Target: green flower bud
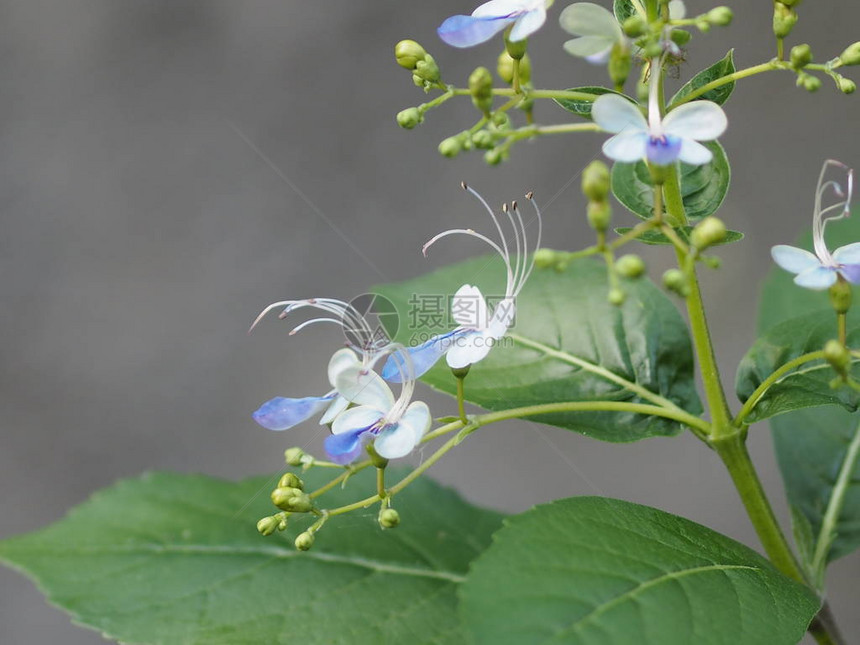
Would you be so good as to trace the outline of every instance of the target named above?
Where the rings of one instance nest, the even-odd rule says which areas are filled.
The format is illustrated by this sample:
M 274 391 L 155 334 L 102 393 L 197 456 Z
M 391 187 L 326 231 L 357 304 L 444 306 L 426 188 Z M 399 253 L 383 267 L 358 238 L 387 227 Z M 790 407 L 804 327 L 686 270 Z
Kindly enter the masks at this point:
M 491 121 L 497 128 L 502 129 L 507 129 L 510 125 L 510 118 L 506 112 L 494 112 L 491 117 Z
M 622 29 L 627 36 L 631 38 L 637 38 L 645 34 L 647 25 L 643 19 L 638 14 L 634 14 L 625 20 L 622 25 Z
M 820 89 L 822 83 L 819 78 L 811 75 L 804 75 L 798 79 L 800 82 L 803 88 L 809 92 L 814 92 Z
M 587 216 L 590 226 L 597 231 L 605 231 L 609 226 L 611 219 L 611 207 L 608 201 L 590 201 L 587 207 Z
M 472 143 L 476 148 L 485 150 L 490 149 L 495 145 L 495 138 L 492 133 L 486 130 L 481 130 L 472 135 Z
M 835 311 L 839 314 L 847 313 L 850 308 L 852 299 L 852 292 L 850 284 L 840 278 L 834 285 L 830 287 L 829 294 L 831 303 Z
M 489 165 L 499 165 L 503 161 L 505 156 L 503 151 L 498 148 L 494 148 L 484 153 L 484 161 Z
M 597 202 L 605 201 L 609 194 L 610 190 L 610 173 L 606 164 L 599 160 L 594 160 L 587 165 L 582 174 L 582 191 L 589 200 Z
M 286 450 L 285 453 L 285 460 L 288 465 L 296 467 L 303 465 L 303 458 L 305 455 L 304 451 L 298 447 L 294 447 Z
M 468 81 L 468 87 L 473 98 L 482 99 L 492 97 L 492 76 L 490 72 L 486 67 L 480 66 L 475 69 L 470 75 Z
M 526 55 L 527 45 L 527 38 L 519 41 L 511 41 L 509 38 L 510 30 L 505 30 L 504 39 L 507 54 L 514 59 L 520 60 Z
M 784 38 L 790 34 L 798 19 L 797 13 L 783 2 L 774 2 L 773 29 L 774 35 L 778 38 Z
M 669 290 L 674 292 L 681 297 L 687 297 L 689 294 L 689 289 L 685 275 L 680 269 L 669 269 L 662 276 L 664 286 Z
M 401 111 L 396 115 L 396 119 L 399 126 L 405 129 L 412 129 L 422 122 L 423 118 L 419 110 L 415 106 Z
M 497 62 L 497 73 L 504 82 L 511 84 L 513 80 L 514 59 L 505 51 L 499 55 Z M 531 65 L 530 58 L 527 54 L 520 60 L 519 67 L 519 73 L 520 83 L 524 84 L 529 82 L 531 78 Z
M 617 273 L 623 277 L 633 279 L 639 278 L 645 273 L 646 267 L 644 261 L 638 256 L 634 254 L 627 254 L 617 259 L 615 266 Z
M 313 533 L 309 531 L 305 531 L 297 536 L 294 543 L 296 548 L 301 551 L 307 551 L 313 546 L 315 539 Z
M 695 23 L 696 28 L 702 33 L 708 33 L 711 28 L 711 23 L 706 19 L 704 20 L 700 20 Z
M 426 54 L 423 60 L 417 62 L 414 71 L 414 76 L 415 76 L 428 83 L 436 83 L 440 81 L 440 70 L 434 59 L 428 54 Z
M 691 33 L 685 30 L 681 29 L 673 29 L 670 33 L 670 37 L 673 42 L 678 46 L 682 47 L 688 43 L 692 37 Z
M 784 4 L 789 7 L 794 7 L 800 4 L 801 0 L 781 0 L 783 4 Z
M 659 42 L 655 43 L 648 43 L 642 51 L 642 56 L 645 58 L 654 58 L 658 57 L 662 55 L 663 51 L 661 44 Z
M 427 53 L 422 46 L 415 41 L 406 39 L 399 42 L 395 45 L 395 57 L 398 64 L 408 70 L 415 70 L 418 62 L 426 59 Z
M 855 82 L 850 79 L 846 78 L 842 76 L 838 75 L 836 78 L 837 85 L 839 90 L 846 94 L 852 94 L 856 90 L 856 86 Z
M 258 532 L 264 536 L 268 536 L 274 533 L 278 529 L 279 519 L 271 516 L 269 517 L 265 517 L 259 520 L 256 525 Z
M 802 68 L 810 63 L 813 59 L 811 48 L 808 44 L 802 44 L 792 47 L 790 53 L 790 63 L 793 69 L 798 69 Z
M 839 61 L 844 65 L 856 65 L 860 64 L 860 40 L 847 47 L 839 56 Z
M 393 528 L 399 525 L 400 521 L 399 513 L 395 509 L 387 508 L 381 511 L 378 518 L 378 522 L 382 528 Z
M 304 494 L 299 488 L 285 487 L 277 487 L 270 493 L 271 500 L 275 506 L 283 510 L 294 510 L 292 507 L 293 499 Z
M 545 248 L 540 248 L 535 251 L 533 258 L 536 267 L 543 269 L 554 267 L 557 261 L 557 252 L 551 249 Z
M 303 491 L 304 489 L 304 485 L 301 479 L 293 473 L 287 471 L 281 478 L 278 484 L 278 488 L 291 488 Z
M 624 291 L 620 289 L 614 288 L 609 290 L 608 297 L 608 302 L 615 306 L 620 306 L 625 301 L 626 295 Z
M 626 81 L 631 70 L 632 64 L 632 59 L 630 51 L 626 44 L 620 43 L 615 43 L 612 48 L 608 65 L 608 72 L 611 79 L 617 86 L 623 85 Z
M 279 531 L 283 531 L 287 529 L 288 523 L 287 519 L 289 514 L 287 513 L 280 513 L 273 516 L 278 520 L 278 524 L 277 528 Z
M 841 374 L 846 374 L 851 364 L 851 355 L 848 349 L 844 347 L 841 343 L 836 340 L 829 340 L 825 345 L 824 350 L 825 358 L 836 371 Z
M 444 156 L 451 158 L 456 156 L 462 149 L 462 145 L 459 136 L 453 136 L 443 140 L 438 147 L 439 152 Z
M 733 18 L 733 11 L 728 7 L 722 5 L 711 10 L 707 14 L 707 19 L 712 25 L 719 26 L 726 26 L 730 24 Z
M 690 240 L 695 247 L 701 250 L 713 245 L 721 243 L 725 240 L 727 233 L 724 223 L 720 219 L 710 216 L 705 218 L 695 226 L 691 234 Z

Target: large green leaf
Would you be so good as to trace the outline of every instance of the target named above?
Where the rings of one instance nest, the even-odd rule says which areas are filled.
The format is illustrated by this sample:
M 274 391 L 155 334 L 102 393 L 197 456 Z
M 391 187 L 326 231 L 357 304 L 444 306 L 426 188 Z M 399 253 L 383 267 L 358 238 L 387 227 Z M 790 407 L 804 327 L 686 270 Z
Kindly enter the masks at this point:
M 554 101 L 561 107 L 567 111 L 589 119 L 591 119 L 591 113 L 594 101 L 590 100 L 558 99 Z M 592 94 L 599 96 L 606 94 L 617 94 L 621 96 L 625 95 L 609 88 L 598 86 L 585 86 L 581 87 L 570 88 L 566 91 L 574 91 Z
M 628 18 L 636 14 L 636 11 L 631 0 L 613 0 L 613 8 L 615 16 L 619 23 L 623 23 Z
M 466 573 L 468 563 L 488 544 L 490 533 L 500 525 L 500 515 L 465 504 L 457 495 L 422 478 L 396 497 L 403 523 L 395 530 L 382 531 L 375 522 L 375 511 L 332 518 L 319 534 L 312 550 L 301 554 L 292 545 L 297 529 L 263 538 L 255 529 L 256 520 L 275 511 L 267 497 L 276 480 L 261 477 L 233 483 L 202 476 L 151 474 L 100 491 L 61 521 L 41 531 L 0 542 L 0 559 L 33 578 L 53 603 L 71 613 L 75 621 L 126 643 L 240 644 L 273 643 L 462 643 L 454 591 Z M 363 497 L 375 489 L 372 472 L 364 472 L 322 498 L 331 507 Z M 332 478 L 331 470 L 321 469 L 303 475 L 307 484 L 317 486 Z
M 840 407 L 830 406 L 823 408 L 799 410 L 771 419 L 773 438 L 789 501 L 803 516 L 816 543 L 820 536 L 824 516 L 828 508 L 837 519 L 835 541 L 827 556 L 829 561 L 847 554 L 860 547 L 860 464 L 849 459 L 851 443 L 856 437 L 860 414 L 848 412 Z M 828 307 L 828 293 L 803 289 L 794 284 L 792 275 L 774 266 L 764 285 L 759 313 L 759 330 L 764 331 L 788 319 Z M 855 217 L 830 224 L 828 228 L 828 242 L 831 249 L 860 240 L 860 219 Z M 841 471 L 846 471 L 848 484 L 841 499 L 833 497 L 834 487 Z M 812 234 L 808 232 L 800 239 L 799 246 L 812 249 Z M 802 535 L 807 532 L 801 525 L 795 532 Z M 786 239 L 774 239 L 774 243 L 786 243 Z M 810 185 L 810 207 L 812 189 Z
M 826 309 L 787 320 L 775 326 L 760 336 L 739 364 L 736 382 L 737 395 L 744 403 L 762 383 L 778 369 L 794 359 L 811 352 L 820 351 L 827 341 L 837 337 L 836 314 L 831 310 Z M 745 419 L 749 423 L 758 421 L 796 409 L 826 405 L 840 405 L 853 412 L 860 404 L 860 393 L 846 385 L 834 389 L 830 384 L 837 375 L 833 369 L 824 359 L 805 363 L 781 377 L 759 398 L 751 414 Z M 860 346 L 860 325 L 856 324 L 857 316 L 853 316 L 847 339 L 850 346 Z M 854 365 L 853 374 L 860 378 L 860 367 Z
M 787 645 L 797 643 L 820 605 L 810 590 L 780 574 L 770 563 L 749 548 L 700 525 L 655 509 L 618 500 L 594 497 L 563 499 L 508 519 L 494 537 L 492 546 L 473 563 L 467 581 L 460 589 L 462 617 L 476 644 L 674 645 Z
M 504 410 L 520 406 L 567 401 L 603 400 L 653 403 L 667 400 L 695 414 L 701 410 L 693 378 L 693 357 L 687 330 L 673 303 L 647 279 L 623 283 L 627 298 L 620 308 L 607 303 L 608 284 L 605 266 L 590 259 L 579 259 L 562 271 L 535 269 L 517 300 L 516 320 L 508 335 L 480 363 L 473 365 L 465 383 L 466 399 L 491 410 Z M 412 280 L 373 289 L 392 301 L 400 313 L 399 341 L 413 346 L 432 335 L 453 328 L 453 321 L 446 321 L 450 298 L 463 283 L 478 284 L 489 301 L 499 301 L 505 292 L 504 266 L 499 258 L 480 257 Z M 533 419 L 609 441 L 632 441 L 656 435 L 673 435 L 681 430 L 677 423 L 658 417 L 609 412 L 543 414 Z M 443 359 L 421 379 L 433 387 L 454 394 L 457 383 Z M 427 302 L 442 314 L 432 319 L 421 302 Z
M 734 73 L 733 49 L 728 52 L 724 58 L 698 73 L 685 84 L 678 91 L 672 98 L 670 103 L 674 104 L 696 90 L 711 82 Z M 727 101 L 734 89 L 736 83 L 732 81 L 706 92 L 694 100 L 709 100 L 721 105 Z
M 713 161 L 701 166 L 693 166 L 680 162 L 681 191 L 686 213 L 689 221 L 693 224 L 717 211 L 728 190 L 730 179 L 730 167 L 724 150 L 717 141 L 703 143 L 713 154 Z M 650 219 L 653 214 L 653 190 L 649 171 L 643 160 L 635 163 L 625 163 L 617 162 L 612 166 L 611 177 L 612 191 L 620 202 L 635 214 L 644 219 Z

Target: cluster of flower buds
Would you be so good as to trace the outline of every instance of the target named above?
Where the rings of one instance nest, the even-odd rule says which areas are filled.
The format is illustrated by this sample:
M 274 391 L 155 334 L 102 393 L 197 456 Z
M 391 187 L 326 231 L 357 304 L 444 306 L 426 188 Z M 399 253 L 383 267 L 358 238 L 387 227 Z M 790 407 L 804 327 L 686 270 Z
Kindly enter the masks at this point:
M 413 40 L 401 40 L 395 47 L 395 58 L 400 66 L 413 72 L 413 81 L 416 86 L 420 87 L 429 92 L 432 88 L 441 86 L 440 70 L 434 59 L 420 44 Z
M 611 206 L 609 201 L 610 187 L 610 176 L 608 167 L 602 161 L 594 160 L 584 170 L 582 176 L 582 191 L 588 201 L 587 210 L 587 215 L 590 226 L 599 233 L 603 233 L 608 229 L 611 219 Z
M 798 21 L 798 16 L 794 8 L 798 4 L 800 0 L 783 0 L 774 2 L 773 27 L 773 33 L 779 39 L 783 39 L 789 35 Z

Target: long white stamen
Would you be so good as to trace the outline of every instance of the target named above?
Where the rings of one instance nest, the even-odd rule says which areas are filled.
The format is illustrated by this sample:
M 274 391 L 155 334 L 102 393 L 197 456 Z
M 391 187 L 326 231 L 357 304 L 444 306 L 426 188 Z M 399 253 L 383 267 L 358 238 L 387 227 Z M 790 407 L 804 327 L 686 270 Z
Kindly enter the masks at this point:
M 538 229 L 534 248 L 531 254 L 531 261 L 527 271 L 525 272 L 516 289 L 515 294 L 517 296 L 534 269 L 535 262 L 534 259 L 535 253 L 540 247 L 542 239 L 542 215 L 538 206 L 533 197 L 533 193 L 529 192 L 526 197 L 532 205 L 535 210 L 535 216 L 537 220 Z
M 405 347 L 398 343 L 390 343 L 374 356 L 367 366 L 370 370 L 381 358 L 391 356 L 398 370 L 401 384 L 400 394 L 391 409 L 384 415 L 384 424 L 392 424 L 397 422 L 405 412 L 411 401 L 415 386 L 414 364 L 411 357 Z
M 651 58 L 650 68 L 648 111 L 649 132 L 651 137 L 659 137 L 663 136 L 661 115 L 660 110 L 660 77 L 662 73 L 662 57 Z
M 476 191 L 469 186 L 465 182 L 461 182 L 461 186 L 476 198 L 484 207 L 489 214 L 500 236 L 501 247 L 504 251 L 503 256 L 508 264 L 510 263 L 510 250 L 500 222 L 492 209 L 483 197 Z
M 524 246 L 525 242 L 521 240 L 523 230 L 521 226 L 519 228 L 511 212 L 512 211 L 518 214 L 515 203 L 515 201 L 509 210 L 506 204 L 503 208 L 503 211 L 507 216 L 513 230 L 516 242 L 516 262 L 511 276 L 506 286 L 506 297 L 509 297 L 515 288 L 524 264 L 522 256 L 524 251 Z
M 438 234 L 426 242 L 422 249 L 422 253 L 426 256 L 428 248 L 439 240 L 450 235 L 457 234 L 461 234 L 478 238 L 489 245 L 500 254 L 505 261 L 510 273 L 510 264 L 499 245 L 487 237 L 478 233 L 471 229 L 452 229 Z
M 827 222 L 841 219 L 850 216 L 850 203 L 853 191 L 853 170 L 842 163 L 834 160 L 825 160 L 820 173 L 815 195 L 813 219 L 813 239 L 815 253 L 824 266 L 836 266 L 836 263 L 826 246 L 824 235 Z M 835 167 L 846 171 L 847 177 L 847 184 L 844 193 L 840 184 L 833 180 L 825 181 L 825 176 L 830 167 Z M 832 189 L 836 196 L 840 198 L 838 202 L 822 209 L 822 201 L 827 189 Z M 841 210 L 840 214 L 828 216 L 828 214 L 837 210 Z

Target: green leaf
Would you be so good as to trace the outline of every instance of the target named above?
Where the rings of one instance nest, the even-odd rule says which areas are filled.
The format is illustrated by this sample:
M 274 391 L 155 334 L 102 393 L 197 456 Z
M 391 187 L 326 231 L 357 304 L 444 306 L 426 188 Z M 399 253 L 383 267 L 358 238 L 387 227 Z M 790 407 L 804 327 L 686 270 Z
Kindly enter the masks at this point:
M 629 0 L 614 0 L 613 5 L 614 14 L 619 23 L 622 23 L 628 18 L 633 15 L 636 15 L 636 11 L 631 1 Z
M 591 119 L 591 112 L 594 101 L 588 100 L 560 99 L 555 99 L 555 102 L 561 107 L 569 112 L 573 113 L 586 118 Z M 594 94 L 594 95 L 615 94 L 622 96 L 629 99 L 626 95 L 608 88 L 599 86 L 585 86 L 581 87 L 570 88 L 565 91 L 573 91 Z
M 831 310 L 821 310 L 785 321 L 770 329 L 755 342 L 739 364 L 736 380 L 737 396 L 745 402 L 760 384 L 779 368 L 801 355 L 821 350 L 827 341 L 837 337 L 836 314 Z M 829 386 L 837 374 L 825 359 L 807 362 L 777 380 L 760 398 L 745 422 L 751 423 L 793 410 L 824 405 L 840 405 L 852 412 L 860 406 L 860 393 L 848 386 L 843 386 L 835 389 Z M 857 316 L 851 316 L 847 338 L 849 345 L 860 346 L 860 327 L 857 323 Z M 855 365 L 852 371 L 855 377 L 860 377 L 860 369 Z
M 698 73 L 679 89 L 670 101 L 670 105 L 676 103 L 689 94 L 709 83 L 734 73 L 736 70 L 733 59 L 733 49 L 730 49 L 724 58 Z M 693 100 L 707 100 L 722 105 L 726 102 L 734 90 L 736 82 L 732 81 L 706 92 Z
M 275 511 L 267 495 L 278 479 L 261 477 L 234 483 L 202 476 L 170 474 L 149 474 L 100 491 L 58 523 L 40 531 L 0 542 L 0 559 L 33 578 L 53 603 L 70 613 L 76 623 L 91 627 L 125 643 L 241 644 L 278 643 L 462 643 L 463 638 L 457 618 L 455 589 L 466 573 L 468 563 L 488 544 L 490 533 L 500 525 L 500 515 L 466 504 L 455 494 L 422 478 L 396 497 L 403 523 L 395 530 L 382 531 L 375 522 L 376 510 L 331 518 L 318 535 L 313 550 L 301 554 L 291 545 L 301 521 L 291 517 L 288 532 L 263 538 L 255 529 L 256 520 Z M 366 470 L 350 479 L 345 490 L 336 489 L 322 497 L 332 507 L 362 498 L 375 489 L 374 474 Z M 335 476 L 329 469 L 314 469 L 302 475 L 310 491 Z
M 655 245 L 671 245 L 672 243 L 661 231 L 651 229 L 640 236 L 636 239 L 644 244 Z M 737 231 L 728 230 L 724 241 L 714 245 L 715 246 L 724 245 L 740 241 L 744 238 L 744 234 Z M 687 241 L 694 227 L 690 226 L 675 229 L 682 238 Z M 622 235 L 632 230 L 633 227 L 620 227 L 615 229 L 615 232 Z
M 465 382 L 465 399 L 495 412 L 521 406 L 566 401 L 604 400 L 652 403 L 666 399 L 696 415 L 701 409 L 693 378 L 693 356 L 686 327 L 670 299 L 646 279 L 623 283 L 627 298 L 620 308 L 607 303 L 609 287 L 604 264 L 588 259 L 578 259 L 561 272 L 536 268 L 517 300 L 516 321 L 509 332 L 483 361 L 473 365 Z M 500 258 L 480 257 L 410 281 L 374 288 L 374 292 L 391 299 L 400 314 L 399 341 L 408 346 L 419 344 L 434 334 L 451 330 L 449 299 L 463 283 L 477 284 L 492 305 L 505 295 L 505 267 Z M 659 417 L 610 412 L 581 412 L 538 415 L 532 419 L 612 442 L 633 441 L 653 436 L 678 434 L 679 424 Z M 423 382 L 450 394 L 456 393 L 456 382 L 444 359 L 422 377 Z
M 854 551 L 860 546 L 860 464 L 848 461 L 851 444 L 856 438 L 860 414 L 848 412 L 839 407 L 829 406 L 820 408 L 799 410 L 771 419 L 772 432 L 779 464 L 790 504 L 802 513 L 814 537 L 819 539 L 825 512 L 831 507 L 838 520 L 835 528 L 836 538 L 826 558 L 831 561 Z M 793 283 L 793 275 L 774 266 L 764 285 L 759 313 L 759 330 L 766 330 L 788 319 L 829 307 L 827 293 L 803 289 Z M 831 249 L 860 240 L 860 217 L 853 217 L 834 222 L 827 229 L 828 244 Z M 849 483 L 841 500 L 833 498 L 833 490 L 839 474 L 846 468 Z M 812 249 L 812 233 L 807 231 L 797 244 L 803 248 Z M 786 243 L 785 239 L 774 239 L 778 243 Z M 805 532 L 801 526 L 795 532 Z
M 798 643 L 820 604 L 810 589 L 785 577 L 755 551 L 696 523 L 655 509 L 623 501 L 596 497 L 582 497 L 559 500 L 506 520 L 503 528 L 494 535 L 492 546 L 473 563 L 467 581 L 460 589 L 462 617 L 476 645 L 538 644 L 605 645 L 786 645 Z
M 713 161 L 701 166 L 693 166 L 680 162 L 681 188 L 683 201 L 688 219 L 691 223 L 695 223 L 717 211 L 728 190 L 730 179 L 730 167 L 724 150 L 717 141 L 703 143 L 713 154 Z M 611 173 L 612 191 L 621 203 L 635 214 L 644 219 L 650 219 L 653 214 L 653 190 L 648 169 L 643 160 L 635 163 L 614 162 Z

